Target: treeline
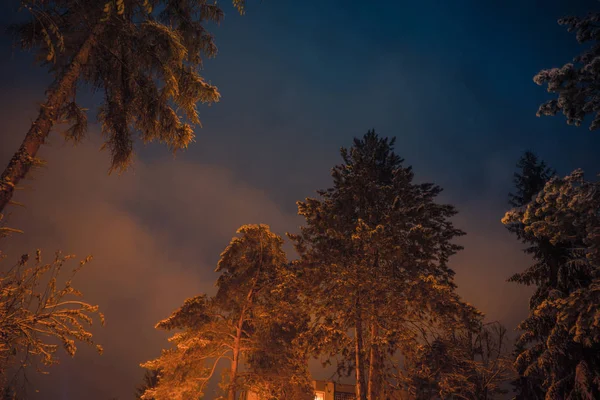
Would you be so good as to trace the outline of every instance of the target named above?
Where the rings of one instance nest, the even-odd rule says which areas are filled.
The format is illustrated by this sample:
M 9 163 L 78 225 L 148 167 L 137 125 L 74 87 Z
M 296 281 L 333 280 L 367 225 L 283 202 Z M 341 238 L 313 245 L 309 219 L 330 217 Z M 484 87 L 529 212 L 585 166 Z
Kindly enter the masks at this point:
M 501 221 L 532 257 L 532 265 L 509 280 L 534 288 L 527 317 L 519 326 L 520 336 L 514 346 L 508 342 L 506 328 L 497 323 L 486 323 L 481 312 L 458 297 L 449 259 L 461 249 L 454 240 L 465 233 L 451 223 L 457 209 L 437 201 L 442 188 L 431 183 L 415 183 L 412 170 L 394 151 L 394 142 L 371 131 L 341 151 L 342 162 L 332 169 L 332 186 L 297 204 L 304 221 L 298 233 L 288 235 L 299 257 L 290 261 L 282 249 L 283 239 L 264 225 L 244 225 L 220 257 L 216 295 L 201 294 L 188 300 L 156 327 L 174 331 L 171 347 L 143 365 L 148 371 L 136 397 L 146 399 L 200 399 L 211 381 L 219 380 L 223 398 L 236 400 L 242 392 L 251 391 L 266 399 L 313 399 L 308 362 L 314 356 L 335 367 L 339 377 L 352 377 L 358 400 L 405 398 L 490 399 L 506 394 L 510 382 L 516 399 L 600 399 L 600 183 L 586 180 L 579 169 L 563 178 L 529 151 L 519 161 L 509 210 Z M 36 50 L 39 61 L 56 77 L 34 122 L 0 177 L 0 222 L 23 178 L 42 162 L 36 155 L 56 124 L 66 123 L 65 139 L 79 142 L 87 133 L 87 111 L 78 103 L 76 94 L 88 86 L 103 93 L 98 115 L 112 159 L 111 170 L 125 170 L 132 160 L 134 140 L 160 141 L 173 151 L 184 148 L 193 140 L 193 129 L 200 121 L 196 104 L 218 102 L 220 94 L 200 74 L 203 59 L 217 55 L 213 37 L 204 26 L 223 20 L 224 13 L 216 4 L 202 0 L 90 0 L 83 8 L 79 0 L 19 0 L 19 5 L 31 18 L 10 28 L 22 48 Z M 64 272 L 70 257 L 59 254 L 47 264 L 38 251 L 33 258 L 24 256 L 0 277 L 0 377 L 6 399 L 26 396 L 28 369 L 55 364 L 60 346 L 72 356 L 80 343 L 95 345 L 89 326 L 95 317 L 104 321 L 97 307 L 82 300 L 71 281 L 89 259 Z M 580 125 L 590 116 L 592 130 L 599 128 L 600 13 L 581 18 L 571 17 L 559 21 L 577 34 L 577 41 L 591 46 L 564 67 L 541 71 L 534 80 L 545 85 L 556 97 L 539 107 L 538 115 L 564 114 L 570 124 Z M 0 237 L 20 233 L 17 228 L 2 225 Z M 221 378 L 214 376 L 221 365 L 227 365 Z M 245 3 L 234 0 L 241 13 Z
M 298 211 L 306 219 L 298 234 L 288 234 L 299 255 L 297 260 L 289 261 L 282 249 L 283 240 L 264 225 L 244 225 L 222 254 L 218 266 L 217 294 L 211 297 L 204 294 L 188 300 L 168 318 L 158 323 L 157 329 L 179 330 L 171 339 L 174 346 L 143 366 L 157 374 L 157 381 L 140 395 L 140 399 L 200 399 L 220 360 L 226 359 L 228 368 L 220 383 L 228 400 L 237 399 L 240 392 L 251 391 L 266 399 L 315 399 L 308 367 L 308 358 L 315 357 L 336 368 L 339 376 L 353 376 L 358 399 L 399 398 L 409 392 L 413 398 L 428 399 L 438 396 L 484 399 L 506 391 L 501 384 L 512 377 L 512 364 L 505 329 L 497 324 L 483 324 L 482 313 L 459 298 L 447 260 L 461 248 L 452 241 L 463 233 L 449 220 L 457 213 L 453 206 L 435 201 L 442 188 L 429 183 L 421 184 L 413 182 L 413 172 L 393 150 L 394 139 L 381 138 L 371 130 L 350 148 L 341 150 L 343 163 L 333 168 L 333 187 L 318 192 L 320 197 L 298 202 Z
M 140 399 L 199 399 L 223 357 L 231 362 L 220 384 L 229 399 L 236 399 L 239 392 L 252 391 L 267 399 L 309 399 L 312 395 L 307 364 L 311 356 L 337 368 L 338 377 L 353 377 L 358 399 L 433 398 L 492 399 L 509 392 L 509 383 L 517 399 L 593 399 L 600 395 L 599 311 L 598 240 L 600 229 L 600 183 L 584 181 L 581 170 L 562 178 L 529 151 L 518 161 L 514 193 L 508 194 L 512 208 L 501 221 L 533 257 L 534 264 L 508 280 L 535 287 L 528 317 L 519 325 L 520 335 L 515 345 L 508 341 L 506 328 L 497 323 L 484 323 L 483 314 L 459 298 L 447 260 L 460 249 L 452 240 L 463 233 L 452 225 L 453 206 L 434 201 L 442 189 L 434 185 L 413 183 L 413 173 L 393 151 L 394 140 L 381 138 L 371 131 L 341 152 L 343 163 L 332 168 L 333 186 L 317 192 L 320 197 L 298 202 L 299 213 L 306 219 L 298 234 L 288 234 L 300 258 L 288 262 L 281 248 L 283 241 L 264 225 L 243 226 L 221 257 L 217 269 L 220 273 L 214 298 L 203 295 L 189 300 L 156 328 L 182 330 L 171 339 L 175 346 L 143 366 L 156 374 L 158 380 L 140 394 Z
M 530 301 L 530 315 L 519 326 L 521 334 L 514 348 L 507 340 L 506 329 L 498 324 L 484 324 L 482 314 L 456 296 L 452 270 L 447 265 L 449 257 L 461 249 L 451 241 L 462 233 L 449 220 L 456 212 L 453 206 L 434 202 L 441 189 L 431 184 L 414 184 L 412 172 L 393 151 L 393 140 L 380 138 L 372 131 L 341 152 L 343 163 L 333 168 L 333 187 L 318 192 L 319 197 L 298 202 L 299 214 L 306 218 L 299 234 L 288 234 L 301 258 L 289 263 L 281 249 L 282 240 L 262 225 L 244 226 L 223 254 L 216 271 L 222 271 L 215 298 L 193 298 L 156 327 L 184 330 L 173 337 L 176 347 L 142 366 L 157 372 L 161 380 L 142 394 L 141 399 L 200 398 L 220 356 L 231 359 L 230 373 L 220 383 L 232 400 L 240 390 L 265 394 L 265 398 L 310 398 L 307 362 L 311 355 L 337 367 L 338 376 L 354 376 L 357 399 L 404 398 L 407 394 L 416 399 L 446 398 L 491 399 L 506 392 L 510 381 L 517 399 L 595 398 L 599 393 L 598 300 L 597 252 L 600 210 L 598 183 L 584 181 L 581 170 L 561 179 L 531 152 L 526 152 L 517 165 L 514 194 L 510 194 L 511 209 L 501 221 L 524 244 L 536 263 L 509 280 L 537 287 Z M 215 320 L 206 318 L 206 310 L 224 299 L 237 299 L 226 314 L 216 314 L 223 333 L 213 337 Z M 244 348 L 243 341 L 264 340 L 265 323 L 270 333 L 289 323 L 287 334 Z M 244 277 L 223 268 L 224 264 L 244 269 Z M 232 278 L 242 293 L 227 295 Z M 189 340 L 199 344 L 191 357 Z M 256 351 L 266 363 L 256 367 Z M 271 381 L 272 375 L 282 379 L 286 386 Z M 269 296 L 254 303 L 261 290 Z M 212 348 L 223 350 L 216 357 Z

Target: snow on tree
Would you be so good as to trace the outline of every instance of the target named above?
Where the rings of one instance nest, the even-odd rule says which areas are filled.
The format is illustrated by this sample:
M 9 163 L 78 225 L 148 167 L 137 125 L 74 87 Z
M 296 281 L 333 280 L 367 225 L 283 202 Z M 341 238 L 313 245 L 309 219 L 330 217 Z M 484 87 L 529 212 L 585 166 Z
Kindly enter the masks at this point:
M 301 257 L 298 263 L 303 270 L 304 298 L 312 316 L 311 329 L 306 336 L 314 353 L 319 354 L 328 362 L 337 357 L 339 373 L 355 373 L 357 398 L 373 400 L 392 396 L 405 382 L 399 355 L 409 359 L 419 343 L 428 339 L 438 327 L 475 329 L 479 324 L 479 313 L 472 307 L 462 302 L 455 292 L 454 273 L 447 265 L 448 259 L 461 248 L 451 241 L 464 233 L 455 228 L 449 219 L 457 213 L 453 206 L 434 202 L 442 188 L 429 183 L 414 184 L 412 168 L 402 166 L 403 160 L 393 152 L 394 139 L 381 138 L 371 130 L 363 138 L 355 139 L 352 148 L 340 150 L 343 162 L 332 169 L 333 187 L 318 192 L 320 198 L 309 198 L 298 203 L 299 214 L 306 219 L 299 235 L 290 235 Z
M 542 384 L 546 399 L 590 399 L 600 397 L 600 315 L 598 291 L 600 280 L 600 255 L 599 250 L 600 214 L 600 183 L 585 181 L 582 170 L 577 170 L 564 178 L 553 177 L 545 185 L 540 193 L 526 206 L 508 211 L 502 222 L 507 225 L 522 224 L 524 235 L 539 242 L 534 244 L 536 263 L 514 279 L 538 286 L 530 305 L 530 316 L 519 325 L 523 332 L 519 340 L 521 346 L 528 345 L 519 355 L 516 362 L 518 368 L 526 377 L 531 375 L 543 379 Z M 542 246 L 551 246 L 552 256 L 547 256 Z
M 419 346 L 416 355 L 412 361 L 414 365 L 410 372 L 410 391 L 414 399 L 418 400 L 441 399 L 490 400 L 506 394 L 508 390 L 504 387 L 507 382 L 514 377 L 514 371 L 506 334 L 506 328 L 497 322 L 483 324 L 479 332 L 450 330 L 444 335 L 439 335 L 428 342 Z
M 145 369 L 159 370 L 157 386 L 147 389 L 141 399 L 172 400 L 184 400 L 202 397 L 205 387 L 217 372 L 219 360 L 228 360 L 228 367 L 220 384 L 228 400 L 235 400 L 240 391 L 249 390 L 271 398 L 310 399 L 314 396 L 307 368 L 307 357 L 295 340 L 306 324 L 307 317 L 298 306 L 295 276 L 282 249 L 283 240 L 271 232 L 267 225 L 244 225 L 238 231 L 240 237 L 235 237 L 221 255 L 216 271 L 221 273 L 217 282 L 218 291 L 213 298 L 203 294 L 188 300 L 168 318 L 158 323 L 156 328 L 170 330 L 180 330 L 169 339 L 175 347 L 163 351 L 159 358 L 142 364 Z
M 94 315 L 98 316 L 103 325 L 105 316 L 98 311 L 98 307 L 78 299 L 83 294 L 72 286 L 73 277 L 90 261 L 89 256 L 67 275 L 66 281 L 62 284 L 64 265 L 74 256 L 63 256 L 58 252 L 51 263 L 42 263 L 41 251 L 37 250 L 33 266 L 28 255 L 24 255 L 19 262 L 0 276 L 0 386 L 12 389 L 14 394 L 27 388 L 19 382 L 32 367 L 40 368 L 58 363 L 56 353 L 61 346 L 71 356 L 75 356 L 78 342 L 94 346 L 101 353 L 103 347 L 94 343 L 92 334 L 89 329 L 92 324 Z
M 508 280 L 529 286 L 533 285 L 537 287 L 529 302 L 530 314 L 520 325 L 521 335 L 515 346 L 514 355 L 518 361 L 521 356 L 544 348 L 552 326 L 548 321 L 535 315 L 535 310 L 539 304 L 545 300 L 557 281 L 556 272 L 556 267 L 564 256 L 565 250 L 551 243 L 547 240 L 538 238 L 526 231 L 524 224 L 515 221 L 505 225 L 511 233 L 515 234 L 520 241 L 528 247 L 523 250 L 534 258 L 535 264 L 523 272 L 514 275 Z M 513 212 L 520 213 L 524 212 L 524 208 L 535 198 L 555 172 L 550 168 L 532 152 L 526 151 L 517 164 L 518 172 L 514 173 L 515 194 L 509 194 L 509 204 L 514 207 Z M 543 384 L 545 378 L 543 372 L 531 367 L 528 363 L 518 362 L 516 366 L 520 377 L 513 382 L 517 399 L 542 399 L 546 396 Z
M 159 375 L 160 370 L 150 370 L 146 369 L 143 378 L 143 383 L 142 383 L 136 387 L 135 394 L 136 400 L 142 400 L 142 397 L 148 389 L 153 389 L 158 385 Z M 148 400 L 154 400 L 153 398 Z
M 540 85 L 547 85 L 547 91 L 556 95 L 556 98 L 547 101 L 540 106 L 537 113 L 538 116 L 545 115 L 552 116 L 561 113 L 565 116 L 568 124 L 580 126 L 586 116 L 592 116 L 590 130 L 597 130 L 600 126 L 600 93 L 598 89 L 600 82 L 600 13 L 592 12 L 582 18 L 573 16 L 562 18 L 557 22 L 561 25 L 566 25 L 569 32 L 575 32 L 577 41 L 586 46 L 582 52 L 574 58 L 572 62 L 566 64 L 559 68 L 544 69 L 534 76 L 534 82 Z
M 12 28 L 20 45 L 25 49 L 36 49 L 39 62 L 48 67 L 55 77 L 37 117 L 26 134 L 21 145 L 0 177 L 0 214 L 11 200 L 15 188 L 33 166 L 38 165 L 37 153 L 55 125 L 60 122 L 70 123 L 64 135 L 77 144 L 87 133 L 87 112 L 79 103 L 76 96 L 84 86 L 103 93 L 98 116 L 112 159 L 111 170 L 124 170 L 132 161 L 134 139 L 138 137 L 144 142 L 159 141 L 173 151 L 187 147 L 194 140 L 193 125 L 200 125 L 200 120 L 196 106 L 198 102 L 210 104 L 219 101 L 220 93 L 200 75 L 203 59 L 216 56 L 217 51 L 213 37 L 205 27 L 206 23 L 219 23 L 223 18 L 223 12 L 216 3 L 206 1 L 182 0 L 178 1 L 156 0 L 87 0 L 83 8 L 79 0 L 20 0 L 20 8 L 30 13 L 31 19 Z M 233 0 L 237 8 L 243 12 L 243 0 Z

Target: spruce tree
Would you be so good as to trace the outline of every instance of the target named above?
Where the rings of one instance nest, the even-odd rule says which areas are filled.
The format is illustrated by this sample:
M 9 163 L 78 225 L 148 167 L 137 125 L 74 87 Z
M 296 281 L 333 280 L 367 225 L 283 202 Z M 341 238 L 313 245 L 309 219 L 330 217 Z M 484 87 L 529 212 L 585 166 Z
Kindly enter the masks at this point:
M 509 278 L 509 282 L 515 282 L 529 286 L 536 285 L 536 290 L 529 303 L 530 312 L 528 317 L 520 324 L 521 334 L 515 346 L 515 356 L 516 360 L 524 360 L 523 355 L 529 354 L 531 348 L 544 347 L 551 325 L 535 315 L 535 310 L 540 303 L 546 299 L 549 291 L 556 280 L 553 276 L 554 265 L 558 263 L 562 252 L 548 242 L 541 241 L 526 231 L 524 224 L 515 222 L 506 225 L 509 231 L 516 235 L 519 240 L 528 247 L 523 250 L 532 256 L 536 262 L 534 266 L 528 268 L 525 272 L 516 274 Z M 509 204 L 517 210 L 522 209 L 534 200 L 549 179 L 555 175 L 555 171 L 550 168 L 531 151 L 526 151 L 516 165 L 517 170 L 514 174 L 515 193 L 509 193 Z M 513 382 L 517 399 L 542 399 L 546 395 L 542 385 L 545 379 L 542 373 L 524 362 L 518 361 L 516 364 L 519 378 Z M 539 272 L 532 275 L 532 271 Z
M 509 278 L 509 281 L 523 284 L 528 286 L 535 285 L 537 289 L 530 301 L 530 308 L 534 308 L 545 299 L 549 291 L 558 286 L 557 266 L 565 256 L 566 249 L 535 236 L 527 229 L 525 224 L 514 221 L 506 224 L 507 229 L 516 235 L 521 242 L 527 246 L 524 251 L 532 256 L 537 263 L 522 273 L 518 273 Z M 509 193 L 509 204 L 514 207 L 513 213 L 523 213 L 526 207 L 536 200 L 538 194 L 549 180 L 555 175 L 555 171 L 550 168 L 532 152 L 526 151 L 517 164 L 518 171 L 514 175 L 515 193 Z
M 514 207 L 521 207 L 526 205 L 531 202 L 534 198 L 543 188 L 545 184 L 551 177 L 555 175 L 555 171 L 547 166 L 545 162 L 541 160 L 531 151 L 526 151 L 517 163 L 518 172 L 514 173 L 513 182 L 517 193 L 509 193 L 509 204 Z
M 357 399 L 372 400 L 392 397 L 394 390 L 404 385 L 405 377 L 399 364 L 399 354 L 408 360 L 418 346 L 445 328 L 468 326 L 471 330 L 478 324 L 479 313 L 461 301 L 454 291 L 453 272 L 447 265 L 449 258 L 462 248 L 452 241 L 463 233 L 449 219 L 457 213 L 453 206 L 435 202 L 442 189 L 430 183 L 416 184 L 411 167 L 405 167 L 401 158 L 393 152 L 394 139 L 381 138 L 372 130 L 363 137 L 355 140 L 352 148 L 340 150 L 343 162 L 332 169 L 333 187 L 318 192 L 320 198 L 309 198 L 298 203 L 299 214 L 306 218 L 299 235 L 290 235 L 300 256 L 307 303 L 313 317 L 309 338 L 315 352 L 327 358 L 339 358 L 339 372 L 355 371 Z
M 530 246 L 525 250 L 533 256 L 535 263 L 523 272 L 513 276 L 510 280 L 529 285 L 535 285 L 536 289 L 531 299 L 529 316 L 518 327 L 523 331 L 518 341 L 516 366 L 522 378 L 518 383 L 518 398 L 573 399 L 597 398 L 600 394 L 598 384 L 600 377 L 599 337 L 597 327 L 600 316 L 598 312 L 596 287 L 600 270 L 596 251 L 597 233 L 600 228 L 597 214 L 600 204 L 597 193 L 599 188 L 598 184 L 584 181 L 580 170 L 564 178 L 552 177 L 528 204 L 510 211 L 504 216 L 503 223 L 513 230 L 521 230 L 521 240 Z

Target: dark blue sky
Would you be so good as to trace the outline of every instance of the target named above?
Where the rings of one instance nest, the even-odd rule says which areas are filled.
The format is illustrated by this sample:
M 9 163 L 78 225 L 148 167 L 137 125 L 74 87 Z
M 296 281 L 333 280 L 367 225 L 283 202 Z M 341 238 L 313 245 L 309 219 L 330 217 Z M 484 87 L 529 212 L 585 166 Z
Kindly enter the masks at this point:
M 570 60 L 579 48 L 573 36 L 555 22 L 562 15 L 583 13 L 597 6 L 597 0 L 561 1 L 466 1 L 374 2 L 370 4 L 352 1 L 300 2 L 266 0 L 249 4 L 247 15 L 241 17 L 226 3 L 226 20 L 215 32 L 220 52 L 217 58 L 206 62 L 205 77 L 218 86 L 224 98 L 215 107 L 201 109 L 205 129 L 198 130 L 197 144 L 183 155 L 186 159 L 227 165 L 239 170 L 253 182 L 266 187 L 283 176 L 296 175 L 307 160 L 329 169 L 340 146 L 350 143 L 351 138 L 374 128 L 382 135 L 398 137 L 398 152 L 423 175 L 457 191 L 457 198 L 474 196 L 491 183 L 485 177 L 488 160 L 509 156 L 509 165 L 525 149 L 533 149 L 562 171 L 581 166 L 594 168 L 593 155 L 599 137 L 581 129 L 566 126 L 562 118 L 535 118 L 536 105 L 548 97 L 544 89 L 534 84 L 531 77 L 542 68 L 561 65 Z M 48 79 L 44 71 L 31 65 L 31 57 L 15 54 L 6 35 L 1 42 L 6 56 L 0 64 L 2 88 L 41 88 Z M 151 148 L 140 151 L 143 158 L 152 158 L 163 150 Z M 3 24 L 11 20 L 3 9 Z M 249 169 L 247 163 L 249 154 L 255 159 Z M 297 189 L 297 182 L 288 182 Z
M 138 146 L 140 158 L 135 170 L 124 177 L 104 177 L 109 162 L 84 146 L 85 168 L 98 182 L 72 177 L 69 190 L 60 179 L 75 167 L 64 160 L 77 159 L 76 151 L 53 140 L 48 171 L 41 174 L 38 192 L 30 199 L 68 190 L 67 200 L 86 196 L 83 187 L 108 197 L 102 199 L 149 236 L 148 243 L 160 243 L 162 255 L 185 277 L 191 269 L 202 282 L 197 288 L 173 289 L 168 299 L 154 305 L 97 289 L 95 300 L 126 330 L 118 334 L 129 341 L 183 301 L 186 296 L 211 287 L 212 270 L 220 252 L 240 224 L 265 222 L 281 233 L 296 230 L 295 202 L 330 184 L 329 169 L 340 161 L 338 150 L 373 127 L 382 136 L 397 136 L 396 150 L 415 170 L 417 179 L 433 181 L 445 188 L 443 199 L 456 204 L 461 212 L 456 221 L 469 234 L 461 241 L 467 249 L 453 260 L 461 295 L 487 313 L 490 319 L 501 319 L 511 330 L 526 313 L 528 291 L 503 281 L 527 264 L 516 241 L 501 226 L 514 165 L 523 151 L 530 148 L 563 174 L 581 166 L 592 176 L 600 171 L 600 133 L 566 125 L 563 116 L 536 118 L 536 109 L 549 95 L 531 80 L 538 70 L 568 63 L 580 49 L 573 36 L 556 23 L 558 17 L 600 9 L 597 1 L 522 0 L 490 1 L 463 0 L 381 1 L 313 1 L 266 0 L 249 2 L 246 16 L 239 16 L 225 0 L 226 19 L 214 32 L 220 52 L 216 59 L 206 61 L 205 77 L 218 86 L 223 98 L 216 106 L 199 108 L 204 128 L 197 130 L 197 142 L 173 160 L 160 145 Z M 0 42 L 0 101 L 2 118 L 8 125 L 0 133 L 0 162 L 5 163 L 35 112 L 35 102 L 41 100 L 48 77 L 43 69 L 33 66 L 30 55 L 14 52 L 6 35 Z M 114 394 L 125 399 L 141 373 L 136 364 L 157 354 L 163 336 L 149 344 L 143 341 L 127 346 L 131 353 L 114 355 L 109 344 L 101 362 L 90 356 L 96 370 L 115 381 Z M 22 210 L 22 224 L 51 233 L 52 241 L 31 229 L 21 246 L 71 246 L 73 226 L 45 220 L 47 214 Z M 101 384 L 84 379 L 71 387 L 68 379 L 83 366 L 69 361 L 54 374 L 66 388 L 64 398 L 75 398 L 86 390 L 96 391 L 100 400 L 110 394 Z M 81 247 L 83 252 L 93 250 L 100 263 L 114 262 L 107 256 L 102 258 L 103 235 L 92 239 L 100 247 Z M 143 319 L 133 320 L 126 306 L 132 302 L 148 309 Z M 122 254 L 152 252 L 157 246 L 138 243 L 136 249 L 121 248 Z M 3 4 L 0 8 L 0 23 L 7 24 L 13 17 Z M 126 195 L 113 195 L 112 185 L 123 185 Z M 210 218 L 221 214 L 227 223 Z M 157 266 L 151 271 L 164 272 L 166 267 Z M 67 207 L 58 201 L 53 210 Z
M 571 59 L 577 49 L 575 38 L 555 23 L 560 16 L 590 10 L 598 2 L 530 1 L 481 2 L 477 1 L 364 2 L 333 1 L 296 4 L 289 2 L 267 2 L 250 6 L 247 17 L 229 14 L 217 36 L 221 51 L 218 59 L 207 63 L 206 75 L 219 87 L 223 95 L 222 103 L 204 113 L 205 131 L 200 132 L 197 146 L 185 156 L 219 163 L 227 159 L 233 168 L 242 169 L 250 181 L 262 186 L 287 178 L 285 194 L 298 189 L 308 174 L 297 171 L 318 166 L 323 171 L 330 167 L 339 147 L 372 127 L 383 135 L 397 136 L 398 150 L 422 177 L 441 183 L 456 201 L 473 198 L 482 192 L 499 187 L 506 193 L 506 185 L 490 174 L 490 163 L 505 164 L 510 169 L 523 149 L 531 148 L 558 168 L 565 171 L 580 166 L 595 170 L 594 157 L 599 138 L 587 131 L 566 126 L 561 118 L 536 118 L 535 113 L 538 104 L 546 98 L 545 89 L 533 84 L 532 77 L 541 68 L 561 65 Z M 268 162 L 255 162 L 248 168 L 248 155 Z M 315 184 L 307 183 L 306 190 L 310 192 Z

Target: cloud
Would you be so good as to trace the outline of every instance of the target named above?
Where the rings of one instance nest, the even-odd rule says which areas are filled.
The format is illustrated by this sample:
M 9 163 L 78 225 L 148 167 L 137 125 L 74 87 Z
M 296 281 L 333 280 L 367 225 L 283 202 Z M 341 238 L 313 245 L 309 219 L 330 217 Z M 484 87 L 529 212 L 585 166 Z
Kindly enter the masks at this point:
M 186 297 L 214 290 L 214 267 L 219 255 L 241 224 L 262 222 L 269 224 L 275 232 L 294 231 L 301 221 L 269 198 L 264 190 L 251 186 L 226 167 L 165 156 L 150 163 L 137 160 L 133 170 L 121 176 L 107 176 L 108 154 L 98 151 L 99 142 L 92 140 L 76 148 L 54 137 L 51 146 L 44 148 L 42 156 L 49 164 L 34 174 L 35 180 L 28 182 L 29 188 L 19 193 L 18 200 L 26 204 L 26 209 L 15 209 L 10 224 L 27 232 L 2 244 L 15 258 L 20 252 L 42 247 L 48 257 L 56 248 L 82 256 L 93 254 L 94 260 L 81 274 L 76 283 L 90 302 L 99 304 L 107 316 L 106 328 L 94 327 L 97 340 L 105 346 L 105 354 L 101 357 L 83 346 L 74 360 L 63 355 L 59 366 L 53 368 L 50 375 L 38 379 L 42 391 L 37 398 L 91 399 L 128 398 L 143 373 L 138 364 L 159 354 L 160 349 L 167 346 L 166 334 L 153 329 L 154 324 L 180 305 Z M 517 285 L 505 283 L 505 279 L 528 262 L 512 239 L 499 222 L 500 216 L 489 211 L 490 199 L 498 198 L 497 187 L 491 187 L 469 200 L 461 199 L 456 224 L 469 233 L 461 242 L 467 248 L 452 260 L 460 294 L 485 312 L 490 319 L 501 319 L 511 330 L 525 313 L 528 292 Z M 505 171 L 491 163 L 485 177 L 498 182 Z M 328 371 L 315 368 L 316 375 L 323 378 Z M 19 117 L 22 126 L 27 117 Z M 24 130 L 16 124 L 15 131 Z
M 83 347 L 73 360 L 61 354 L 61 365 L 53 367 L 49 376 L 38 379 L 42 392 L 35 398 L 106 399 L 116 396 L 129 398 L 143 372 L 138 363 L 154 357 L 166 346 L 165 334 L 154 330 L 154 324 L 180 305 L 187 297 L 214 290 L 216 260 L 239 226 L 248 223 L 267 223 L 281 235 L 298 223 L 295 215 L 283 213 L 262 190 L 249 186 L 223 167 L 181 161 L 169 157 L 147 164 L 138 160 L 134 170 L 121 176 L 107 176 L 108 154 L 98 151 L 98 144 L 91 141 L 76 147 L 63 144 L 56 137 L 53 146 L 44 149 L 42 156 L 48 163 L 47 167 L 34 173 L 35 181 L 27 183 L 31 187 L 19 193 L 17 199 L 26 205 L 25 209 L 14 208 L 9 221 L 11 226 L 24 229 L 26 233 L 1 243 L 3 249 L 13 260 L 22 252 L 42 248 L 48 258 L 56 248 L 83 257 L 91 253 L 95 259 L 80 274 L 75 283 L 88 301 L 98 304 L 106 315 L 106 326 L 92 328 L 96 338 L 106 349 L 102 357 Z
M 99 304 L 107 316 L 107 327 L 93 329 L 99 342 L 105 346 L 106 353 L 101 357 L 83 347 L 75 359 L 64 358 L 48 377 L 40 378 L 42 391 L 38 398 L 64 399 L 88 399 L 129 398 L 143 372 L 138 364 L 157 355 L 166 344 L 166 335 L 153 329 L 154 324 L 181 304 L 186 297 L 214 289 L 214 267 L 219 255 L 241 224 L 267 222 L 277 234 L 296 230 L 301 221 L 295 214 L 293 202 L 330 184 L 328 169 L 339 162 L 338 147 L 351 145 L 351 136 L 359 135 L 374 125 L 382 135 L 399 135 L 398 150 L 416 169 L 417 177 L 440 183 L 446 189 L 445 196 L 460 209 L 456 225 L 469 233 L 461 242 L 466 248 L 452 260 L 460 295 L 483 310 L 490 319 L 501 319 L 511 330 L 526 312 L 528 291 L 518 285 L 505 283 L 505 279 L 528 263 L 517 243 L 499 223 L 517 151 L 500 148 L 493 154 L 487 149 L 467 164 L 469 151 L 448 151 L 454 141 L 465 142 L 420 125 L 424 115 L 411 107 L 398 120 L 393 112 L 412 81 L 400 78 L 393 86 L 384 78 L 371 78 L 355 95 L 343 97 L 332 90 L 325 98 L 327 104 L 337 104 L 333 110 L 311 100 L 308 91 L 282 91 L 276 107 L 267 99 L 257 108 L 248 106 L 252 99 L 230 93 L 237 118 L 232 118 L 225 102 L 205 111 L 207 129 L 199 132 L 198 143 L 177 159 L 165 155 L 165 148 L 145 147 L 133 170 L 121 176 L 107 176 L 108 155 L 99 151 L 98 139 L 74 148 L 55 135 L 41 154 L 48 162 L 47 168 L 36 172 L 17 199 L 28 206 L 24 210 L 15 208 L 9 224 L 26 230 L 26 234 L 1 243 L 14 256 L 41 246 L 48 257 L 57 248 L 82 257 L 91 253 L 95 259 L 81 274 L 76 282 L 89 301 Z M 6 91 L 0 99 L 0 115 L 3 131 L 0 140 L 0 162 L 7 162 L 37 112 L 32 99 L 42 99 L 43 90 L 22 88 Z M 272 125 L 268 118 L 276 110 L 259 111 L 268 106 L 282 109 L 284 126 Z M 380 63 L 381 74 L 389 77 L 399 65 L 396 57 Z M 356 110 L 351 104 L 372 94 L 379 101 Z M 356 118 L 341 118 L 351 110 Z M 294 81 L 282 79 L 280 84 L 291 85 Z M 477 140 L 470 148 L 479 147 Z

